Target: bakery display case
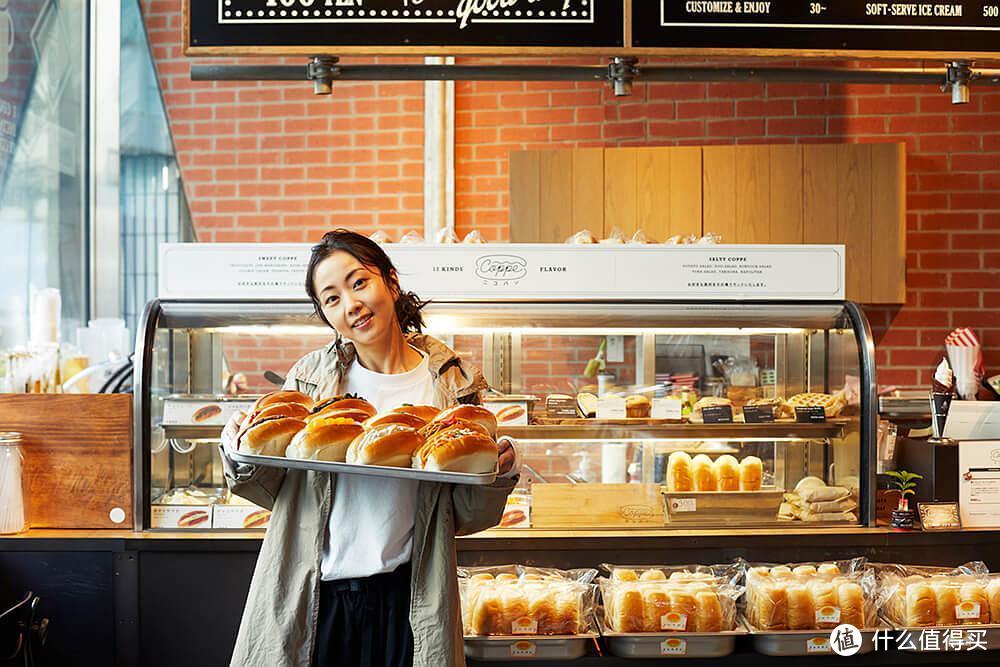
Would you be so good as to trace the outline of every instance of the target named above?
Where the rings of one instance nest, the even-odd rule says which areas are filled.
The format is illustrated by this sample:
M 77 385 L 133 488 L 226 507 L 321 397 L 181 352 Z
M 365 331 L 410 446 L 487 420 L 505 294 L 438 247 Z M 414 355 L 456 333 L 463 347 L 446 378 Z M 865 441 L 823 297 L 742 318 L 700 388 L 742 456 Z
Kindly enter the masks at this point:
M 467 362 L 482 368 L 493 389 L 485 404 L 497 413 L 501 432 L 516 439 L 523 454 L 524 470 L 501 526 L 512 528 L 581 530 L 759 526 L 872 525 L 875 415 L 872 341 L 864 313 L 851 302 L 694 302 L 666 301 L 441 299 L 436 299 L 425 309 L 426 332 L 447 342 Z M 225 488 L 217 443 L 227 416 L 279 385 L 288 369 L 302 354 L 332 342 L 331 332 L 314 317 L 307 301 L 223 301 L 167 299 L 148 303 L 137 344 L 135 412 L 136 514 L 144 529 L 264 527 L 267 514 L 231 496 Z

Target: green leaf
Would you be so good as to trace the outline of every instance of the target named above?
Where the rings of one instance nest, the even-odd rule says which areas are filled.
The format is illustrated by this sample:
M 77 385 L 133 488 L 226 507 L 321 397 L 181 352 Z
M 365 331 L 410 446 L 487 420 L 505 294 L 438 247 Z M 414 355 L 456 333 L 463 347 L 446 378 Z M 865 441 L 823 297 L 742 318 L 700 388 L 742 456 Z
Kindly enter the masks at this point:
M 887 471 L 885 474 L 891 477 L 898 479 L 902 477 L 901 473 L 897 471 Z

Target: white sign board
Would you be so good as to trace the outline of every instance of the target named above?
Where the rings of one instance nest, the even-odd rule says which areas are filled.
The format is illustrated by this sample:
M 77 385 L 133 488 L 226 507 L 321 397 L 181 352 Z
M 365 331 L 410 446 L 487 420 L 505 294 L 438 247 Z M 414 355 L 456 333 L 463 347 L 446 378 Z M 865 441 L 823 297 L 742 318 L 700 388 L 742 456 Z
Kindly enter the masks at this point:
M 943 438 L 959 441 L 982 440 L 1000 440 L 1000 402 L 988 401 L 961 401 L 953 400 L 950 405 L 944 427 Z
M 959 443 L 959 501 L 962 527 L 1000 527 L 1000 440 Z
M 782 300 L 835 301 L 844 299 L 844 246 L 750 245 L 680 246 L 654 245 L 480 244 L 421 245 L 389 244 L 383 246 L 397 268 L 403 288 L 432 299 L 577 300 Z M 160 299 L 303 300 L 305 274 L 311 246 L 303 244 L 160 244 Z

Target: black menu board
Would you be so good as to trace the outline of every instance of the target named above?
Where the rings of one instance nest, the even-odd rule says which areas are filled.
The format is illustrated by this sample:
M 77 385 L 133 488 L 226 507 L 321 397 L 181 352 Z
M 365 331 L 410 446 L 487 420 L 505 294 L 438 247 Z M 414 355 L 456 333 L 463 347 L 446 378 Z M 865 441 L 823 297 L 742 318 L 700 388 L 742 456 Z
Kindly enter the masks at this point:
M 194 53 L 246 52 L 254 48 L 335 55 L 364 49 L 372 53 L 409 49 L 423 53 L 447 52 L 473 47 L 486 47 L 480 52 L 494 52 L 529 47 L 582 49 L 593 48 L 620 49 L 624 47 L 624 0 L 184 0 L 188 18 L 188 48 Z
M 943 53 L 1000 52 L 1000 0 L 957 0 L 950 2 L 873 2 L 862 0 L 633 0 L 632 46 L 636 48 L 743 49 L 934 52 Z

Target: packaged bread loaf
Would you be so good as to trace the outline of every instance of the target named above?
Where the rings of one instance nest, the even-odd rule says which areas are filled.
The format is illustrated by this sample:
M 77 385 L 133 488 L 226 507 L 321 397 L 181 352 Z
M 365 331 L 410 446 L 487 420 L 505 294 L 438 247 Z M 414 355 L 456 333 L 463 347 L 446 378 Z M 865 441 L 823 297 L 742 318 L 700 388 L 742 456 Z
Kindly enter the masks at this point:
M 874 627 L 877 619 L 876 580 L 874 572 L 865 568 L 864 558 L 848 561 L 778 565 L 762 564 L 747 565 L 745 581 L 746 589 L 745 617 L 751 626 L 761 631 L 806 630 L 829 630 L 841 624 L 850 624 L 860 628 Z
M 954 568 L 883 564 L 872 565 L 878 579 L 878 599 L 882 614 L 892 623 L 901 627 L 956 626 L 994 623 L 1000 620 L 1000 579 L 991 579 L 983 562 L 973 562 Z
M 575 635 L 591 631 L 596 588 L 592 582 L 597 570 L 588 569 L 567 571 L 507 565 L 482 568 L 459 568 L 459 576 L 464 634 L 468 636 Z
M 698 454 L 692 459 L 689 454 L 683 451 L 670 453 L 667 464 L 666 477 L 667 491 L 674 492 L 759 491 L 763 480 L 763 463 L 757 456 L 748 456 L 739 461 L 731 455 L 722 455 L 714 461 L 706 454 Z
M 632 566 L 602 565 L 609 576 L 598 580 L 604 609 L 604 624 L 611 632 L 630 633 L 719 632 L 733 630 L 736 622 L 736 602 L 742 593 L 742 588 L 734 584 L 739 575 L 733 566 Z

